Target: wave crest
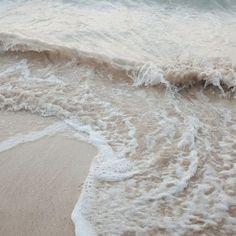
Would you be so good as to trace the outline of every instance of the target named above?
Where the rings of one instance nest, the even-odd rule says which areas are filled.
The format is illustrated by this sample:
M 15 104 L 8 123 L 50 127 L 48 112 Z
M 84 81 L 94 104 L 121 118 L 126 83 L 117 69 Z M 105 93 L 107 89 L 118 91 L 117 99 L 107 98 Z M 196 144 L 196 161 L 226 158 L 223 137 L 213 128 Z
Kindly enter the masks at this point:
M 86 65 L 91 67 L 115 78 L 130 79 L 133 83 L 134 86 L 143 86 L 147 87 L 152 86 L 163 85 L 167 87 L 173 86 L 182 87 L 198 85 L 202 85 L 205 88 L 210 85 L 219 88 L 221 92 L 228 91 L 235 92 L 236 88 L 236 67 L 229 58 L 206 58 L 195 61 L 178 61 L 172 65 L 158 65 L 153 62 L 141 62 L 129 61 L 125 59 L 115 58 L 109 58 L 104 55 L 84 52 L 76 49 L 60 45 L 50 44 L 37 40 L 24 38 L 17 35 L 0 33 L 0 52 L 4 54 L 24 54 L 28 59 L 37 58 L 37 60 L 46 60 L 47 63 L 57 63 L 61 61 L 72 61 L 80 65 Z

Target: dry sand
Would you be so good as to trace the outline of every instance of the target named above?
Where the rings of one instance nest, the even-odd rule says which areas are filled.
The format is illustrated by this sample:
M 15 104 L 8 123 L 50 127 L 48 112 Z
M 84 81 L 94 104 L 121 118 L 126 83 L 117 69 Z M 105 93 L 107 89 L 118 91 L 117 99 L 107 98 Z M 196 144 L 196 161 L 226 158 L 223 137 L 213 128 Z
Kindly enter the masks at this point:
M 20 144 L 6 151 L 0 153 L 0 236 L 33 236 L 74 235 L 74 227 L 70 217 L 73 209 L 77 201 L 83 183 L 88 173 L 91 162 L 96 153 L 96 149 L 90 145 L 79 141 L 63 133 L 52 136 L 46 136 L 36 141 Z M 5 113 L 5 122 L 1 120 L 5 125 L 0 127 L 1 131 L 7 128 L 7 118 L 11 121 L 15 119 L 13 115 L 7 116 Z M 29 116 L 31 120 L 38 119 L 33 116 Z M 4 118 L 0 114 L 0 119 Z

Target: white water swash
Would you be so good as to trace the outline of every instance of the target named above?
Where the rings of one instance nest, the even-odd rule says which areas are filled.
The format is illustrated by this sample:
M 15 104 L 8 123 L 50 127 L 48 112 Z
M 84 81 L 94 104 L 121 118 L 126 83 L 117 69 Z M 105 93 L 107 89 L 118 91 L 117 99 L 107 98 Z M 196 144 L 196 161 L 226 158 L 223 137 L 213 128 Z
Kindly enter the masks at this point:
M 100 150 L 92 166 L 81 196 L 72 214 L 77 235 L 227 235 L 236 235 L 236 107 L 235 103 L 236 73 L 236 1 L 183 1 L 129 1 L 24 1 L 0 1 L 0 109 L 15 112 L 24 110 L 43 116 L 54 116 L 76 131 L 79 137 L 92 143 Z

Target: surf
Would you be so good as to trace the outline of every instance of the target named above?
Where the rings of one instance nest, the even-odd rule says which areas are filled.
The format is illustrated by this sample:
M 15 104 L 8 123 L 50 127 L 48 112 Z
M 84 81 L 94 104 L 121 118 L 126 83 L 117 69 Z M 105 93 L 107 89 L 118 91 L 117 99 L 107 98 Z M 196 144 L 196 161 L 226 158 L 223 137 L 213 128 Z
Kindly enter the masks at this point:
M 186 87 L 202 84 L 205 88 L 209 85 L 217 87 L 221 92 L 228 91 L 234 92 L 236 84 L 236 68 L 230 58 L 207 58 L 197 61 L 177 61 L 174 65 L 170 66 L 159 65 L 152 62 L 137 62 L 119 58 L 110 58 L 103 55 L 79 51 L 75 48 L 71 48 L 63 46 L 44 43 L 38 40 L 29 39 L 25 39 L 15 35 L 3 34 L 0 34 L 0 50 L 4 53 L 12 56 L 17 55 L 22 55 L 30 60 L 33 58 L 37 60 L 55 64 L 63 61 L 77 63 L 78 66 L 84 65 L 89 66 L 97 70 L 109 75 L 117 79 L 121 78 L 133 81 L 133 86 L 153 86 L 160 85 L 171 86 L 169 85 Z
M 236 20 L 234 1 L 116 1 L 100 1 L 18 1 L 16 5 L 4 2 L 0 11 L 0 110 L 15 112 L 26 111 L 43 117 L 49 116 L 55 117 L 59 122 L 48 130 L 53 132 L 68 127 L 73 130 L 75 137 L 92 144 L 98 148 L 98 154 L 92 165 L 79 200 L 72 214 L 77 235 L 193 235 L 197 234 L 220 235 L 232 235 L 236 233 L 235 204 L 235 182 L 236 112 L 235 108 L 236 74 L 235 58 Z M 46 128 L 43 132 L 20 136 L 19 141 L 14 137 L 2 144 L 3 151 L 16 143 L 38 138 L 48 133 Z

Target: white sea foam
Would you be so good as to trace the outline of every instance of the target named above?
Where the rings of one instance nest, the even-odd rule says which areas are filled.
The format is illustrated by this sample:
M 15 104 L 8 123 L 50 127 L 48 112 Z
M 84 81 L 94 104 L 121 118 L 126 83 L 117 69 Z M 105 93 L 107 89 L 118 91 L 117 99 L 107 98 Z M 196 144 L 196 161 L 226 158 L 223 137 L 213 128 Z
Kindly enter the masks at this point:
M 98 148 L 99 152 L 91 167 L 89 176 L 88 176 L 82 193 L 80 199 L 77 203 L 72 214 L 72 219 L 75 223 L 75 227 L 76 235 L 97 235 L 95 230 L 91 224 L 87 221 L 83 215 L 83 212 L 89 208 L 91 203 L 93 200 L 94 182 L 99 181 L 120 181 L 125 178 L 129 177 L 134 174 L 129 172 L 133 169 L 133 164 L 124 159 L 118 159 L 111 147 L 107 142 L 104 137 L 103 138 L 99 132 L 94 131 L 90 126 L 84 125 L 80 122 L 75 120 L 65 120 L 66 124 L 78 133 L 76 133 L 76 136 L 85 141 L 89 142 Z

